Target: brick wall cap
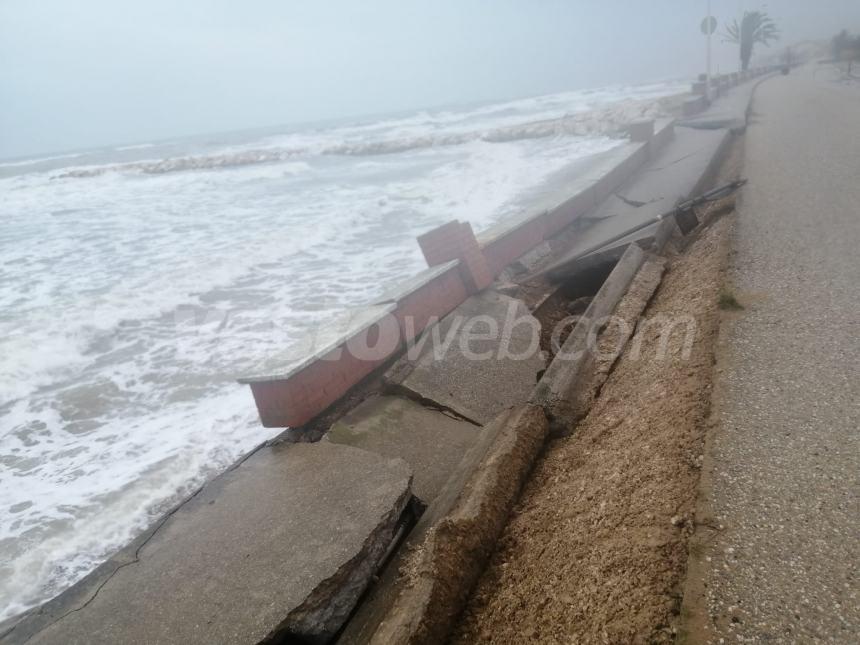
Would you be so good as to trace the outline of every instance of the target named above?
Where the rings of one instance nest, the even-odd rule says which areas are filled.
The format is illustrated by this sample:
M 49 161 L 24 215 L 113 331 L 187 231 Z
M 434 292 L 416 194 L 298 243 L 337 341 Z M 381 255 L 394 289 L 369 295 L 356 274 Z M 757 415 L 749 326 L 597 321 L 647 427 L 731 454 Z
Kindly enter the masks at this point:
M 460 260 L 455 259 L 429 268 L 387 289 L 373 304 L 397 303 L 421 288 L 436 278 L 459 265 Z
M 242 384 L 287 380 L 350 339 L 366 330 L 396 310 L 396 304 L 379 304 L 364 307 L 352 308 L 338 315 L 332 320 L 322 325 L 285 350 L 283 356 L 283 366 L 279 366 L 275 372 L 250 375 L 236 379 Z M 267 366 L 277 362 L 277 357 L 266 361 Z M 319 346 L 307 355 L 307 349 Z
M 484 248 L 513 233 L 518 229 L 536 219 L 554 211 L 590 189 L 607 175 L 640 151 L 648 143 L 640 142 L 630 142 L 620 138 L 619 145 L 606 151 L 590 155 L 581 161 L 588 163 L 574 179 L 567 183 L 563 190 L 556 191 L 537 201 L 533 207 L 496 223 L 476 235 L 480 247 Z M 655 137 L 659 137 L 668 128 L 674 127 L 675 118 L 655 119 Z

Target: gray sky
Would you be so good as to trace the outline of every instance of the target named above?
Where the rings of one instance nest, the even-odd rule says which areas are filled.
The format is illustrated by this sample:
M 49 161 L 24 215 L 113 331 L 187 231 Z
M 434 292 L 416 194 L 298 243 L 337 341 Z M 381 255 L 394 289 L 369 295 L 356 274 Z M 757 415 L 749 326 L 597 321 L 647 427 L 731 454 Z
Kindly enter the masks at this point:
M 517 97 L 621 82 L 628 83 L 691 75 L 704 69 L 704 40 L 697 27 L 704 14 L 705 0 L 350 0 L 0 0 L 0 158 L 217 131 L 491 99 Z M 844 26 L 860 32 L 860 0 L 769 0 L 766 7 L 784 31 L 783 43 L 830 36 Z M 733 0 L 713 0 L 713 13 L 721 22 L 763 3 Z M 715 62 L 724 72 L 736 69 L 736 49 L 715 39 Z

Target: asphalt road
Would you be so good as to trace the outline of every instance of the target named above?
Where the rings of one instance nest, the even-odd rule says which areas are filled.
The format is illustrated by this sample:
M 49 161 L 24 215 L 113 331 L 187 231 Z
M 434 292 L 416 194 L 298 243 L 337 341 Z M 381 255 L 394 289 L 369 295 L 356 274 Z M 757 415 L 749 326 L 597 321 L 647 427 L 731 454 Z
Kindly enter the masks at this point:
M 758 88 L 746 137 L 745 174 L 750 182 L 741 195 L 729 281 L 744 309 L 727 324 L 717 382 L 719 426 L 713 434 L 710 501 L 717 524 L 722 526 L 704 553 L 707 621 L 715 628 L 714 642 L 860 643 L 860 86 L 842 86 L 806 69 L 769 79 Z

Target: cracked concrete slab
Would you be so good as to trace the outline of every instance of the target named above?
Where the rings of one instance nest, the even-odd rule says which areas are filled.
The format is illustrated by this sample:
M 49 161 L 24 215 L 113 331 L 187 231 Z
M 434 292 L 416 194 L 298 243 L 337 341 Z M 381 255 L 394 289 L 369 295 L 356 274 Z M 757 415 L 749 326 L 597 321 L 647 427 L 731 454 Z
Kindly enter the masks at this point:
M 658 228 L 657 222 L 626 237 L 614 239 L 626 231 L 669 211 L 680 202 L 694 195 L 709 175 L 732 136 L 728 130 L 677 129 L 673 140 L 629 182 L 601 204 L 579 233 L 576 242 L 568 252 L 544 271 L 554 274 L 564 273 L 574 268 L 585 259 L 582 254 L 606 241 L 606 245 L 595 253 L 615 248 L 622 248 L 635 241 L 653 238 Z
M 752 95 L 757 83 L 746 83 L 735 88 L 729 93 L 714 100 L 711 106 L 701 113 L 693 117 L 680 120 L 675 123 L 682 128 L 689 128 L 707 130 L 728 129 L 742 132 L 746 126 L 747 111 Z
M 476 442 L 480 433 L 480 427 L 436 410 L 427 408 L 411 400 L 392 396 L 380 396 L 367 399 L 332 425 L 323 441 L 357 447 L 389 457 L 400 457 L 410 465 L 414 473 L 413 489 L 416 496 L 428 504 L 433 501 L 465 454 Z
M 420 342 L 396 362 L 385 375 L 385 382 L 409 396 L 430 401 L 478 424 L 486 424 L 506 408 L 525 403 L 546 363 L 539 347 L 540 324 L 530 313 L 522 301 L 488 290 L 470 298 L 422 335 Z
M 107 644 L 138 643 L 257 643 L 268 638 L 299 637 L 305 642 L 327 642 L 341 626 L 381 564 L 411 496 L 411 471 L 405 462 L 347 446 L 332 444 L 282 444 L 260 449 L 241 464 L 211 482 L 169 516 L 155 531 L 114 558 L 113 570 L 88 577 L 19 623 L 1 642 L 5 643 Z

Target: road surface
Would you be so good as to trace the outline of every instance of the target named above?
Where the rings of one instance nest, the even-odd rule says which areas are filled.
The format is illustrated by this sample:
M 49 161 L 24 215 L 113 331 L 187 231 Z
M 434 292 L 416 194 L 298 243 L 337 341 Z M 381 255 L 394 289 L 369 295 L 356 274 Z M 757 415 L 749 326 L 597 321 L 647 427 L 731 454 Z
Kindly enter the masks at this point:
M 745 176 L 750 180 L 741 198 L 730 271 L 730 287 L 744 307 L 727 325 L 717 381 L 717 428 L 712 438 L 709 501 L 717 529 L 701 559 L 705 589 L 703 608 L 706 633 L 698 637 L 713 642 L 811 642 L 834 643 L 860 642 L 860 88 L 837 84 L 805 69 L 788 76 L 771 77 L 758 88 L 746 137 Z

